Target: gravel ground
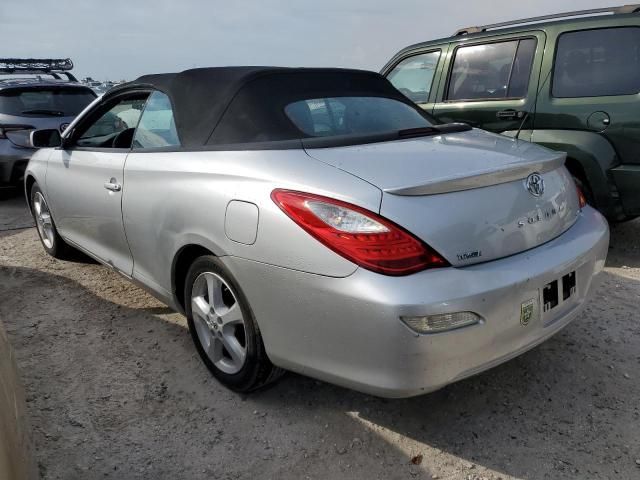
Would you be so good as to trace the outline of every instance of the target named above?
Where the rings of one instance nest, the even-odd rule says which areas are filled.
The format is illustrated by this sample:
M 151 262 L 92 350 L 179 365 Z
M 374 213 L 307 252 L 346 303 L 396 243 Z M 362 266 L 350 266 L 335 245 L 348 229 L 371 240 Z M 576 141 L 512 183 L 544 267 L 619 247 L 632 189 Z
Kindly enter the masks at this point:
M 509 363 L 435 393 L 407 400 L 382 400 L 289 373 L 271 389 L 245 397 L 221 388 L 198 359 L 183 318 L 105 268 L 87 261 L 59 262 L 45 255 L 34 229 L 7 230 L 30 221 L 19 198 L 0 203 L 0 256 L 0 321 L 4 322 L 15 348 L 20 371 L 25 384 L 36 458 L 42 479 L 242 479 L 265 478 L 294 479 L 409 479 L 413 478 L 468 479 L 640 479 L 640 327 L 638 312 L 640 296 L 640 221 L 615 226 L 604 283 L 583 316 L 546 343 Z

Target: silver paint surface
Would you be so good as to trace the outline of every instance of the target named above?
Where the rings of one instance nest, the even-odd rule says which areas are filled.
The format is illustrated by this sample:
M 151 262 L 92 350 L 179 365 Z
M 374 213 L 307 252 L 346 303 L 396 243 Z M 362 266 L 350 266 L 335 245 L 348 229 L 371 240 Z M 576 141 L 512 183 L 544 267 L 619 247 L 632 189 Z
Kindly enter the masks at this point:
M 220 257 L 246 296 L 262 333 L 268 355 L 276 365 L 362 391 L 393 397 L 421 394 L 497 364 L 541 342 L 576 317 L 593 290 L 605 260 L 609 236 L 606 221 L 590 207 L 579 211 L 576 189 L 556 153 L 534 145 L 474 130 L 464 133 L 350 147 L 304 150 L 164 152 L 105 152 L 42 150 L 33 157 L 26 172 L 40 184 L 62 237 L 126 275 L 172 307 L 178 308 L 172 281 L 172 263 L 184 246 L 197 245 Z M 445 256 L 453 267 L 429 270 L 403 277 L 389 277 L 364 270 L 320 244 L 283 213 L 269 197 L 275 188 L 298 190 L 333 197 L 379 213 L 409 230 Z M 458 312 L 473 311 L 487 320 L 481 324 L 438 335 L 416 335 L 398 317 Z M 543 315 L 539 307 L 541 287 L 571 271 L 578 272 L 578 293 L 570 301 Z M 397 195 L 389 190 L 461 180 L 481 171 L 482 182 L 470 188 L 429 195 Z M 523 183 L 533 166 L 543 175 L 545 194 L 534 198 Z M 520 323 L 521 304 L 536 298 L 535 318 L 525 327 Z M 247 211 L 229 211 L 230 202 L 249 202 L 259 210 L 256 234 L 254 216 Z M 103 188 L 113 177 L 123 186 L 118 193 Z M 501 176 L 503 170 L 520 172 L 516 178 Z

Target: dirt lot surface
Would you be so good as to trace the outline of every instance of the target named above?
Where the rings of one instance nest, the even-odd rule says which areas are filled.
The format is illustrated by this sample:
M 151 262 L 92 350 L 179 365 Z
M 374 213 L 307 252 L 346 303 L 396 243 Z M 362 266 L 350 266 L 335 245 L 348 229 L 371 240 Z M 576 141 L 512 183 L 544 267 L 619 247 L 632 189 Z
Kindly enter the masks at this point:
M 409 479 L 413 478 L 468 479 L 640 479 L 640 220 L 613 227 L 612 246 L 603 285 L 584 315 L 548 342 L 507 364 L 429 395 L 406 400 L 384 401 L 289 373 L 269 390 L 245 397 L 229 392 L 215 381 L 198 358 L 181 315 L 172 313 L 151 297 L 100 265 L 83 262 L 59 262 L 45 255 L 34 229 L 6 230 L 29 221 L 19 199 L 0 202 L 0 254 L 0 314 L 16 350 L 20 372 L 25 383 L 36 458 L 42 479 L 338 479 Z

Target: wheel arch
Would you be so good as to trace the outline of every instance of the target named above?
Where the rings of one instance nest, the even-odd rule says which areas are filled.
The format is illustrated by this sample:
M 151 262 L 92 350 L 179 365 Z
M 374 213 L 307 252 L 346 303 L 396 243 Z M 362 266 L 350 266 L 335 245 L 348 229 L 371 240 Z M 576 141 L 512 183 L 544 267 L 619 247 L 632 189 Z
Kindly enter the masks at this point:
M 29 172 L 25 178 L 25 195 L 29 209 L 31 210 L 32 207 L 31 202 L 31 190 L 34 184 L 37 183 L 36 179 L 34 175 L 30 173 Z
M 565 165 L 567 169 L 571 175 L 578 178 L 585 183 L 590 187 L 590 183 L 587 177 L 583 164 L 578 160 L 572 157 L 567 156 L 566 160 Z
M 171 267 L 171 286 L 172 292 L 176 306 L 181 310 L 181 313 L 185 313 L 185 307 L 184 290 L 186 277 L 190 267 L 197 258 L 206 255 L 218 256 L 211 250 L 198 243 L 191 243 L 183 246 L 178 250 L 174 256 Z
M 557 130 L 535 130 L 532 135 L 533 142 L 554 150 L 566 152 L 567 158 L 566 167 L 572 174 L 582 176 L 581 180 L 587 183 L 592 193 L 597 208 L 608 216 L 613 217 L 621 207 L 618 200 L 613 194 L 616 190 L 615 185 L 608 171 L 620 163 L 617 153 L 609 141 L 599 133 L 583 131 Z

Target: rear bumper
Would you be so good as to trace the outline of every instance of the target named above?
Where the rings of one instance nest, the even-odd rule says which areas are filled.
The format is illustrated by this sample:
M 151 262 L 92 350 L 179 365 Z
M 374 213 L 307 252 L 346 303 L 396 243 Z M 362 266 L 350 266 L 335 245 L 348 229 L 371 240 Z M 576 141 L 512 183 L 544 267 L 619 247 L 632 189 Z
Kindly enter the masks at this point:
M 387 397 L 405 397 L 425 393 L 497 365 L 537 345 L 554 334 L 578 316 L 595 287 L 605 262 L 609 239 L 608 225 L 599 213 L 587 206 L 574 226 L 561 236 L 535 249 L 503 259 L 473 266 L 424 271 L 407 277 L 387 277 L 361 269 L 346 278 L 330 278 L 276 267 L 232 257 L 224 257 L 224 261 L 243 289 L 255 314 L 269 355 L 275 364 L 284 368 L 364 392 Z M 483 316 L 483 323 L 440 334 L 418 335 L 400 321 L 399 316 L 424 315 L 471 311 Z M 542 287 L 572 271 L 577 273 L 577 292 L 549 312 L 542 312 Z M 530 300 L 534 300 L 534 315 L 525 327 L 520 323 L 521 305 Z
M 17 147 L 12 144 L 8 139 L 0 139 L 0 184 L 11 184 L 18 185 L 23 179 L 25 170 L 28 162 L 35 150 Z

